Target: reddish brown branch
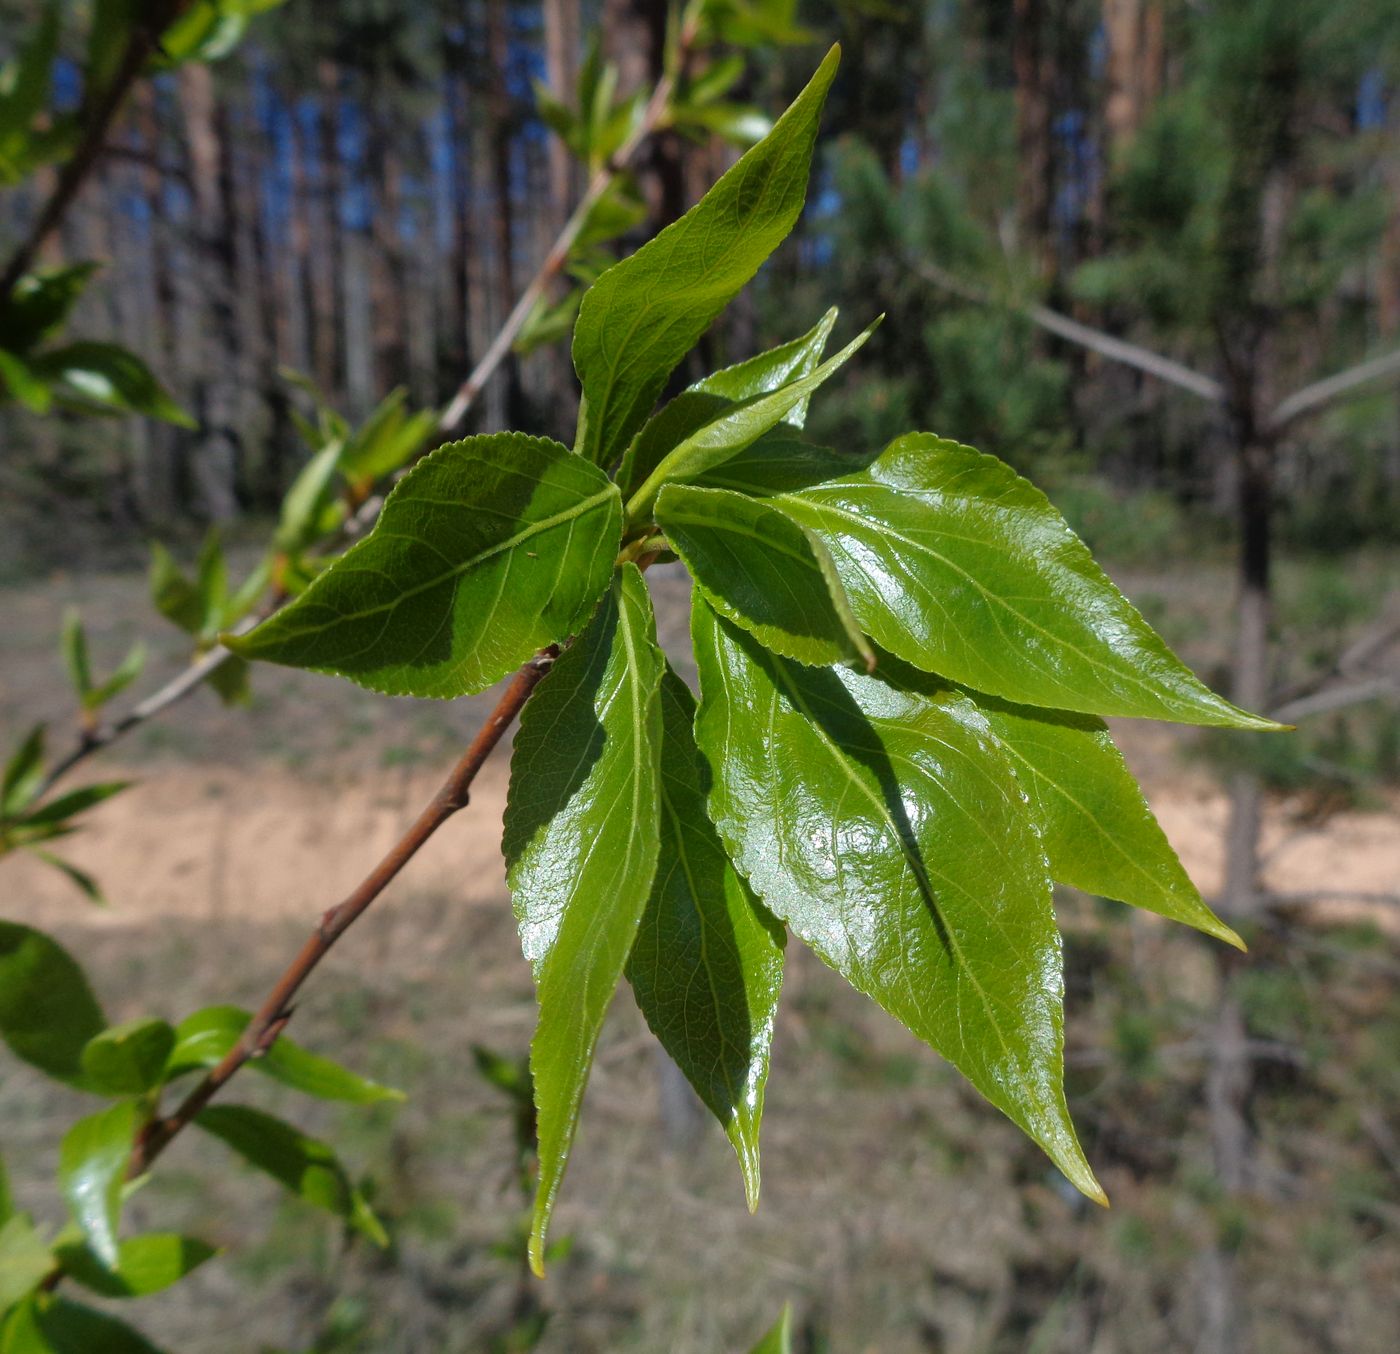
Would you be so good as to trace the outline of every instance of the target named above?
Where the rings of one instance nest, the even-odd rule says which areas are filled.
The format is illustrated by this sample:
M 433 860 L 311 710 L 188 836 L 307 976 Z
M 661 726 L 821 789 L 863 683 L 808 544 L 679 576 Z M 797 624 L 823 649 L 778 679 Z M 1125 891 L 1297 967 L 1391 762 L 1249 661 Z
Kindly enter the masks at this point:
M 339 938 L 368 908 L 428 840 L 453 815 L 468 804 L 471 785 L 487 759 L 551 665 L 557 650 L 551 648 L 521 668 L 476 737 L 418 818 L 358 886 L 342 902 L 328 910 L 268 994 L 235 1046 L 191 1091 L 171 1115 L 153 1120 L 139 1137 L 128 1164 L 129 1179 L 144 1174 L 159 1155 L 247 1062 L 269 1050 L 288 1022 L 299 990 Z

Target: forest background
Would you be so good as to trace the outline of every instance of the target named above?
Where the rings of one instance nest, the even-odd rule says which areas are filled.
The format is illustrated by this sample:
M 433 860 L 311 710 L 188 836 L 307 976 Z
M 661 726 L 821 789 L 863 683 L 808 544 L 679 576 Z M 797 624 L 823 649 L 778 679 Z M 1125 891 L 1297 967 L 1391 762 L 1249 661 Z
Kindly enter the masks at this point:
M 1186 865 L 1252 940 L 1243 967 L 1094 900 L 1066 896 L 1073 1108 L 1117 1206 L 1110 1218 L 1082 1213 L 1034 1156 L 961 1093 L 935 1061 L 880 1027 L 815 965 L 796 966 L 785 1002 L 800 1018 L 776 1054 L 763 1211 L 743 1217 L 720 1149 L 654 1060 L 637 1013 L 619 1012 L 598 1072 L 564 1223 L 575 1250 L 529 1297 L 509 1264 L 514 1151 L 506 1101 L 474 1070 L 473 1044 L 519 1055 L 530 1034 L 529 978 L 515 953 L 488 797 L 355 942 L 297 1028 L 409 1090 L 405 1108 L 327 1112 L 391 1199 L 396 1246 L 383 1258 L 231 1181 L 208 1196 L 194 1155 L 147 1191 L 227 1241 L 233 1254 L 144 1323 L 182 1351 L 486 1349 L 521 1328 L 521 1303 L 552 1312 L 541 1349 L 736 1349 L 791 1298 L 804 1350 L 1391 1350 L 1400 1345 L 1400 832 L 1400 389 L 1393 370 L 1338 394 L 1315 384 L 1400 347 L 1400 28 L 1389 0 L 928 0 L 805 1 L 729 92 L 755 124 L 784 105 L 833 38 L 845 46 L 808 209 L 796 234 L 706 340 L 709 368 L 803 332 L 833 300 L 860 321 L 888 312 L 860 367 L 812 409 L 814 437 L 865 444 L 920 426 L 996 452 L 1041 484 L 1167 636 L 1219 687 L 1239 682 L 1243 599 L 1261 591 L 1268 625 L 1258 706 L 1289 710 L 1299 735 L 1265 742 L 1132 730 L 1125 745 Z M 354 423 L 401 386 L 409 408 L 445 406 L 499 329 L 584 187 L 541 112 L 537 83 L 570 104 L 595 39 L 627 91 L 659 76 L 666 8 L 649 0 L 289 3 L 262 16 L 229 59 L 143 82 L 45 260 L 105 259 L 73 326 L 119 339 L 151 364 L 193 423 L 42 419 L 0 404 L 0 580 L 6 612 L 0 704 L 4 730 L 71 719 L 53 644 L 64 605 L 81 604 L 95 648 L 114 661 L 140 633 L 173 666 L 143 602 L 149 541 L 190 559 L 212 523 L 237 561 L 307 460 L 305 380 Z M 112 911 L 80 917 L 58 881 L 23 864 L 5 878 L 25 908 L 96 963 L 109 1007 L 249 998 L 298 927 L 389 835 L 475 718 L 473 703 L 372 702 L 332 682 L 259 672 L 251 711 L 222 711 L 207 692 L 126 743 L 110 763 L 143 783 L 95 815 L 70 854 L 102 879 Z M 569 436 L 578 401 L 566 348 L 543 329 L 486 384 L 467 424 Z M 680 213 L 738 153 L 730 135 L 661 134 L 638 162 L 636 243 Z M 7 1071 L 0 1095 L 11 1175 L 35 1174 L 63 1094 Z M 51 185 L 41 176 L 6 194 L 0 244 L 20 236 Z M 33 1 L 2 0 L 0 56 L 11 54 L 38 20 Z M 1224 844 L 1254 804 L 1252 848 Z

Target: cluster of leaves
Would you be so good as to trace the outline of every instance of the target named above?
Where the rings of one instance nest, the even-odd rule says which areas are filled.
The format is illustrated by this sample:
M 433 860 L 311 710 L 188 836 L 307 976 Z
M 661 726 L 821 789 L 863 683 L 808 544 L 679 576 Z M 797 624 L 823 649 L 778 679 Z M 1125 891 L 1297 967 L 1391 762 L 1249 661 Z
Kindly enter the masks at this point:
M 684 8 L 673 12 L 663 53 L 663 78 L 670 96 L 654 130 L 672 129 L 699 142 L 715 136 L 744 149 L 768 134 L 772 122 L 759 108 L 731 97 L 748 72 L 747 50 L 811 41 L 812 35 L 794 23 L 795 0 L 690 0 Z M 585 291 L 613 263 L 612 245 L 644 223 L 648 210 L 633 176 L 625 170 L 612 174 L 602 192 L 591 202 L 563 265 L 570 283 L 560 296 L 539 296 L 514 342 L 515 351 L 524 354 L 569 336 Z M 591 177 L 606 172 L 643 122 L 650 94 L 643 88 L 619 99 L 617 65 L 604 60 L 595 38 L 581 67 L 573 107 L 556 98 L 543 83 L 535 82 L 536 111 Z M 739 49 L 706 61 L 697 55 L 721 44 Z
M 788 930 L 957 1067 L 1090 1197 L 1103 1199 L 1070 1122 L 1063 1089 L 1061 945 L 1050 900 L 1054 880 L 1148 909 L 1238 944 L 1192 887 L 1108 735 L 1102 716 L 1133 716 L 1238 728 L 1273 728 L 1204 688 L 1116 589 L 1045 497 L 998 460 L 932 434 L 906 434 L 876 454 L 830 450 L 806 439 L 802 428 L 812 394 L 852 357 L 870 330 L 824 361 L 834 311 L 806 336 L 701 380 L 653 413 L 668 377 L 791 229 L 803 205 L 818 119 L 839 58 L 834 50 L 783 118 L 680 220 L 597 280 L 582 301 L 572 347 L 584 395 L 575 448 L 513 432 L 472 438 L 437 449 L 399 483 L 372 534 L 330 567 L 293 603 L 230 645 L 245 656 L 341 675 L 379 692 L 448 698 L 482 690 L 535 655 L 563 649 L 526 707 L 514 750 L 503 846 L 524 950 L 536 977 L 540 1014 L 530 1058 L 540 1157 L 529 1257 L 541 1269 L 548 1221 L 572 1144 L 591 1061 L 614 990 L 625 974 L 648 1022 L 734 1142 L 751 1206 L 759 1194 L 758 1133 Z M 658 646 L 644 567 L 679 558 L 693 578 L 692 633 L 699 701 Z
M 48 1351 L 149 1351 L 153 1347 L 123 1322 L 52 1293 L 65 1278 L 105 1298 L 139 1297 L 169 1286 L 214 1254 L 214 1248 L 197 1239 L 166 1233 L 121 1236 L 122 1207 L 138 1183 L 128 1178 L 133 1149 L 161 1113 L 161 1097 L 189 1077 L 219 1063 L 234 1047 L 250 1021 L 247 1011 L 221 1005 L 196 1011 L 176 1025 L 152 1018 L 110 1025 L 76 961 L 49 936 L 23 925 L 0 921 L 0 1035 L 14 1055 L 59 1082 L 111 1103 L 75 1122 L 60 1144 L 58 1178 L 72 1221 L 50 1237 L 16 1207 L 0 1176 L 0 1348 L 20 1354 Z M 219 1105 L 204 1109 L 194 1123 L 308 1204 L 326 1210 L 381 1246 L 387 1241 L 362 1192 L 329 1146 L 266 1112 L 246 1105 Z M 320 1099 L 365 1104 L 402 1096 L 282 1037 L 251 1066 L 274 1081 Z

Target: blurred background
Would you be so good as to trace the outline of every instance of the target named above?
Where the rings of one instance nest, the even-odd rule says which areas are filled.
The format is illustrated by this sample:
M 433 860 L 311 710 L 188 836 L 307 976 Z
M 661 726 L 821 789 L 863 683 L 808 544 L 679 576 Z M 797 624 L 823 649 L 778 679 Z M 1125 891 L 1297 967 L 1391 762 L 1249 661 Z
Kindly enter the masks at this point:
M 381 1255 L 185 1141 L 131 1206 L 145 1220 L 179 1218 L 230 1252 L 141 1314 L 151 1336 L 182 1352 L 745 1349 L 790 1299 L 801 1352 L 1389 1354 L 1400 1347 L 1400 350 L 1400 12 L 1381 0 L 782 0 L 767 5 L 723 112 L 651 139 L 636 164 L 627 249 L 685 210 L 797 90 L 833 40 L 844 44 L 806 214 L 794 235 L 702 344 L 692 376 L 803 332 L 834 302 L 846 337 L 882 310 L 889 317 L 850 370 L 824 388 L 807 426 L 818 440 L 868 446 L 917 426 L 993 451 L 1042 485 L 1145 615 L 1210 683 L 1300 726 L 1290 738 L 1229 737 L 1139 724 L 1114 729 L 1188 871 L 1251 945 L 1246 959 L 1105 901 L 1065 893 L 1070 1105 L 1114 1209 L 1094 1211 L 939 1061 L 795 947 L 791 952 L 766 1114 L 764 1206 L 749 1219 L 727 1144 L 670 1077 L 625 994 L 606 1033 L 555 1228 L 572 1242 L 540 1286 L 518 1272 L 520 1122 L 511 1064 L 527 1050 L 534 1010 L 497 855 L 506 763 L 331 959 L 297 1015 L 297 1037 L 409 1092 L 407 1105 L 318 1111 L 377 1199 L 396 1241 Z M 44 418 L 0 402 L 0 745 L 37 721 L 75 728 L 56 641 L 65 607 L 80 606 L 92 652 L 110 667 L 140 638 L 151 655 L 133 697 L 178 673 L 189 643 L 150 609 L 146 571 L 152 541 L 186 564 L 215 525 L 235 576 L 254 562 L 289 486 L 326 439 L 314 400 L 358 426 L 397 390 L 404 411 L 444 406 L 489 346 L 585 185 L 536 90 L 572 107 L 609 60 L 623 95 L 660 77 L 668 13 L 656 0 L 292 0 L 259 16 L 235 52 L 142 82 L 43 261 L 103 260 L 74 321 L 139 353 L 190 420 Z M 65 854 L 99 880 L 112 908 L 85 911 L 62 876 L 27 858 L 3 863 L 5 913 L 45 925 L 86 962 L 113 1018 L 256 998 L 305 929 L 394 839 L 484 714 L 482 703 L 388 700 L 329 679 L 269 668 L 228 708 L 203 689 L 105 753 L 101 770 L 139 783 L 92 814 Z M 560 312 L 539 315 L 469 409 L 467 431 L 517 427 L 571 441 L 578 396 Z M 0 1130 L 10 1174 L 42 1200 L 55 1136 L 81 1102 L 7 1062 L 0 1071 Z M 3 192 L 0 255 L 22 236 L 53 184 L 40 173 Z M 664 641 L 686 669 L 684 584 L 654 570 Z M 36 0 L 0 0 L 0 58 L 14 54 L 39 21 Z M 59 54 L 55 98 L 79 99 L 77 56 Z

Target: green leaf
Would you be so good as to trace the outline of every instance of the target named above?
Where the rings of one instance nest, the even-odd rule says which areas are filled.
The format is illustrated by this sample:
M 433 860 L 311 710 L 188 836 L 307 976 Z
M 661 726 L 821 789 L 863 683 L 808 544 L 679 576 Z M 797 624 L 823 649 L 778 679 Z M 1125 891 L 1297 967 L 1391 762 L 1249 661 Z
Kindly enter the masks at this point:
M 0 921 L 0 1034 L 15 1055 L 61 1081 L 81 1084 L 81 1054 L 89 1039 L 104 1029 L 107 1023 L 79 966 L 59 945 L 43 933 L 16 923 Z
M 840 669 L 808 669 L 773 654 L 696 599 L 692 635 L 703 689 L 695 736 L 715 775 L 709 810 L 732 857 L 764 904 L 835 969 L 961 1070 L 981 1093 L 1035 1139 L 1081 1191 L 1104 1199 L 1076 1139 L 1063 1094 L 1061 958 L 1045 852 L 1012 767 L 974 705 L 963 696 L 912 697 L 873 678 Z
M 380 1246 L 387 1246 L 389 1239 L 361 1193 L 356 1189 L 334 1151 L 325 1143 L 311 1137 L 279 1119 L 249 1107 L 224 1105 L 205 1108 L 194 1121 L 199 1127 L 218 1138 L 251 1165 L 269 1175 L 290 1192 L 310 1204 L 341 1217 Z
M 106 679 L 89 690 L 83 700 L 85 710 L 94 711 L 99 709 L 117 696 L 135 681 L 143 671 L 147 655 L 144 644 L 138 641 L 128 652 L 120 664 Z
M 811 331 L 797 339 L 709 375 L 680 393 L 647 422 L 627 450 L 616 478 L 625 495 L 630 495 L 673 448 L 731 406 L 773 392 L 812 373 L 818 365 L 838 313 L 833 306 Z M 804 423 L 810 399 L 805 397 L 785 413 L 780 423 L 800 428 Z
M 148 582 L 151 599 L 158 612 L 188 634 L 198 635 L 203 623 L 204 609 L 198 588 L 190 581 L 164 546 L 157 542 L 152 543 Z
M 0 346 L 17 354 L 26 354 L 43 340 L 52 336 L 61 328 L 98 267 L 94 262 L 85 262 L 58 268 L 40 270 L 26 275 L 19 280 L 6 307 L 0 314 Z
M 7 1171 L 2 1157 L 0 1160 L 0 1224 L 8 1222 L 15 1212 L 15 1208 Z
M 32 854 L 62 873 L 95 905 L 106 906 L 106 900 L 99 886 L 93 876 L 71 863 L 47 851 L 31 848 Z M 60 835 L 69 830 L 61 827 L 48 835 Z
M 362 1077 L 328 1058 L 309 1051 L 281 1035 L 266 1052 L 250 1062 L 249 1067 L 285 1085 L 319 1099 L 364 1104 L 405 1099 L 403 1092 Z M 179 1024 L 164 1073 L 166 1080 L 195 1069 L 215 1066 L 232 1050 L 252 1018 L 248 1012 L 232 1006 L 214 1006 L 194 1013 Z
M 76 407 L 94 412 L 131 413 L 145 415 L 188 428 L 196 427 L 194 420 L 175 403 L 140 358 L 117 345 L 92 341 L 80 341 L 44 352 L 33 360 L 33 369 L 42 376 L 61 383 L 74 393 Z
M 772 392 L 728 408 L 679 442 L 659 463 L 628 501 L 627 522 L 643 521 L 651 511 L 660 488 L 666 481 L 692 479 L 730 459 L 778 425 L 859 350 L 878 326 L 878 319 L 842 350 L 808 374 Z
M 1116 588 L 1043 494 L 994 457 L 929 434 L 910 434 L 893 442 L 867 470 L 775 497 L 778 506 L 827 542 L 862 627 L 881 647 L 927 671 L 1016 703 L 1104 715 L 1122 715 L 1254 729 L 1277 729 L 1278 725 L 1235 708 L 1198 681 Z M 715 479 L 738 488 L 732 465 Z
M 43 765 L 45 725 L 34 725 L 6 764 L 0 783 L 0 816 L 9 817 L 17 815 L 30 804 L 43 778 Z
M 782 980 L 785 931 L 759 903 L 731 864 L 705 809 L 712 776 L 695 743 L 692 728 L 696 703 L 684 682 L 668 667 L 661 684 L 662 725 L 660 850 L 655 880 L 626 971 L 647 1023 L 724 1129 L 739 1156 L 750 1210 L 757 1207 L 759 1192 L 759 1132 L 776 1009 Z
M 85 701 L 92 685 L 86 638 L 80 614 L 76 608 L 69 607 L 64 614 L 60 642 L 61 649 L 72 683 L 80 701 Z
M 244 656 L 343 675 L 371 689 L 397 694 L 450 697 L 483 690 L 547 644 L 564 640 L 581 626 L 605 589 L 620 538 L 620 498 L 616 487 L 597 469 L 550 440 L 504 433 L 471 438 L 439 448 L 415 467 L 389 496 L 374 531 L 323 572 L 299 598 L 244 637 L 227 637 L 228 646 Z
M 196 561 L 195 584 L 201 607 L 201 632 L 210 636 L 216 634 L 221 627 L 228 595 L 228 580 L 227 565 L 218 528 L 212 526 L 206 534 Z
M 54 1267 L 54 1258 L 26 1215 L 13 1213 L 0 1226 L 0 1313 L 5 1312 L 41 1284 Z
M 60 1297 L 38 1295 L 31 1298 L 11 1314 L 0 1333 L 0 1354 L 162 1354 L 159 1350 L 130 1326 L 96 1310 Z
M 531 1265 L 542 1270 L 544 1235 L 570 1150 L 594 1049 L 650 893 L 658 853 L 661 719 L 658 692 L 664 661 L 657 646 L 650 600 L 638 569 L 623 565 L 594 620 L 557 662 L 526 707 L 514 747 L 503 846 L 523 948 L 535 974 L 541 1016 L 530 1053 L 538 1113 L 540 1169 L 530 1246 Z
M 301 470 L 283 498 L 279 526 L 274 538 L 274 548 L 286 552 L 298 552 L 315 543 L 323 533 L 328 513 L 338 507 L 334 491 L 335 480 L 344 451 L 344 442 L 337 438 L 318 450 Z
M 167 1060 L 175 1042 L 175 1030 L 164 1020 L 143 1018 L 110 1027 L 92 1038 L 83 1050 L 81 1061 L 84 1079 L 88 1088 L 100 1094 L 116 1096 L 138 1096 L 161 1085 Z
M 656 519 L 672 549 L 679 555 L 705 597 L 724 615 L 757 636 L 769 648 L 806 664 L 826 665 L 858 657 L 873 669 L 874 653 L 855 620 L 827 548 L 819 538 L 764 501 L 725 490 L 671 484 L 664 487 L 657 502 Z
M 117 781 L 92 784 L 64 794 L 44 804 L 26 815 L 23 821 L 27 826 L 43 826 L 64 822 L 129 787 L 130 781 Z
M 110 1269 L 118 1263 L 116 1234 L 121 1211 L 123 1184 L 134 1139 L 143 1117 L 137 1103 L 128 1100 L 83 1118 L 69 1128 L 60 1145 L 58 1179 L 65 1198 L 94 1255 Z
M 38 376 L 25 361 L 15 354 L 0 347 L 0 393 L 7 389 L 19 403 L 32 412 L 42 415 L 48 413 L 52 405 L 52 394 L 47 383 Z
M 216 1254 L 215 1248 L 197 1239 L 170 1233 L 153 1233 L 121 1240 L 118 1245 L 115 1269 L 105 1268 L 87 1245 L 75 1242 L 56 1246 L 54 1256 L 65 1274 L 101 1296 L 112 1298 L 128 1298 L 148 1295 L 163 1290 L 186 1276 Z
M 615 463 L 649 413 L 670 374 L 703 333 L 792 229 L 802 208 L 820 112 L 839 60 L 839 48 L 833 48 L 807 87 L 763 140 L 717 181 L 697 205 L 634 254 L 605 273 L 583 299 L 572 349 L 588 410 L 579 448 L 587 459 L 604 467 Z
M 785 1304 L 778 1320 L 754 1347 L 750 1354 L 792 1354 L 791 1325 L 791 1304 Z
M 225 706 L 246 705 L 251 699 L 249 663 L 243 658 L 235 655 L 211 670 L 206 680 Z

